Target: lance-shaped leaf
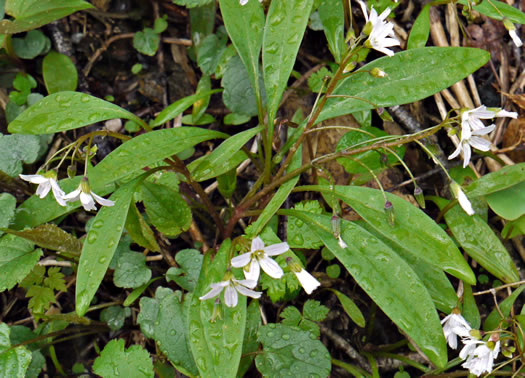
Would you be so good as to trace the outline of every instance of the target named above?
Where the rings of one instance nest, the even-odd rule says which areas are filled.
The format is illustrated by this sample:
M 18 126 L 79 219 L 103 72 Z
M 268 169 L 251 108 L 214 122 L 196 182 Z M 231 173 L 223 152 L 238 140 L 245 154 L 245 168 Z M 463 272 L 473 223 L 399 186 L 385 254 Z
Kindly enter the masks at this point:
M 263 40 L 263 61 L 264 81 L 266 90 L 269 118 L 273 120 L 286 85 L 295 62 L 296 58 L 309 17 L 313 2 L 313 0 L 279 0 L 271 2 L 267 17 Z
M 347 47 L 344 40 L 344 13 L 343 2 L 337 1 L 326 0 L 321 2 L 321 4 L 318 9 L 319 14 L 328 43 L 329 48 L 334 58 L 336 63 L 340 63 L 343 55 Z
M 507 18 L 514 23 L 525 24 L 525 14 L 518 9 L 504 2 L 493 0 L 489 1 L 483 1 L 478 4 L 473 6 L 474 10 L 493 19 L 500 20 Z M 468 0 L 460 0 L 457 2 L 465 6 L 468 5 Z
M 313 186 L 311 189 L 334 195 L 352 207 L 367 223 L 386 238 L 399 245 L 409 252 L 451 274 L 471 284 L 475 284 L 475 276 L 471 269 L 450 237 L 434 221 L 418 208 L 397 196 L 386 193 L 387 199 L 392 203 L 395 216 L 395 222 L 394 227 L 389 223 L 384 211 L 385 201 L 382 194 L 379 190 L 369 188 L 352 186 L 336 186 L 333 191 L 327 186 Z
M 448 87 L 472 73 L 485 64 L 490 56 L 489 52 L 480 49 L 457 47 L 430 47 L 407 50 L 397 53 L 392 57 L 382 57 L 364 66 L 354 74 L 341 81 L 335 90 L 334 95 L 349 96 L 329 98 L 316 122 L 359 111 L 381 107 L 387 107 L 414 102 L 432 95 Z M 384 71 L 387 75 L 381 78 L 369 75 L 369 71 L 376 67 Z
M 79 316 L 83 316 L 87 311 L 92 300 L 99 286 L 102 281 L 116 249 L 121 236 L 135 188 L 142 178 L 142 176 L 124 185 L 114 192 L 110 199 L 115 202 L 115 205 L 110 207 L 103 206 L 98 212 L 86 238 L 79 263 L 76 288 L 76 311 Z
M 246 296 L 239 295 L 237 306 L 232 308 L 225 306 L 221 296 L 221 304 L 215 304 L 215 299 L 202 300 L 198 299 L 210 290 L 210 284 L 222 281 L 229 263 L 231 242 L 228 238 L 222 244 L 217 254 L 212 261 L 210 252 L 205 256 L 199 279 L 192 298 L 189 313 L 189 330 L 191 350 L 196 361 L 199 372 L 202 377 L 234 377 L 237 372 L 241 357 L 242 347 L 246 321 Z
M 309 225 L 311 231 L 319 236 L 327 248 L 335 255 L 365 292 L 374 300 L 387 316 L 414 341 L 434 364 L 443 367 L 447 361 L 447 352 L 446 343 L 438 315 L 428 292 L 416 274 L 407 263 L 386 245 L 378 239 L 353 223 L 343 220 L 341 226 L 341 236 L 348 247 L 342 248 L 330 230 L 330 216 L 291 210 L 287 210 L 282 213 L 295 216 Z
M 92 8 L 94 7 L 90 4 L 81 0 L 55 1 L 57 0 L 5 0 L 5 9 L 6 13 L 14 17 L 16 20 L 4 20 L 0 22 L 0 34 L 13 34 L 35 29 L 56 20 L 67 16 L 77 11 Z
M 410 32 L 409 38 L 407 42 L 407 49 L 421 48 L 425 46 L 428 40 L 430 32 L 430 4 L 426 4 L 421 10 L 414 23 Z
M 506 189 L 519 183 L 525 181 L 525 162 L 516 165 L 506 166 L 499 170 L 485 175 L 470 184 L 465 190 L 465 194 L 470 198 L 487 195 L 491 193 Z
M 45 224 L 32 229 L 28 229 L 20 231 L 6 230 L 7 233 L 13 234 L 30 241 L 41 247 L 61 252 L 67 252 L 76 254 L 80 254 L 82 247 L 82 243 L 75 237 L 62 229 L 56 225 L 51 223 L 52 224 Z
M 259 76 L 259 57 L 262 44 L 264 23 L 264 11 L 262 6 L 256 1 L 250 1 L 242 7 L 239 1 L 223 0 L 219 1 L 221 11 L 226 29 L 231 40 L 245 66 L 251 81 L 252 86 L 256 92 L 260 93 Z
M 49 95 L 28 108 L 13 121 L 9 124 L 8 129 L 11 133 L 36 134 L 36 135 L 57 133 L 58 132 L 74 129 L 110 119 L 122 118 L 132 120 L 139 124 L 143 123 L 141 119 L 124 109 L 111 103 L 84 93 L 68 91 L 64 91 Z

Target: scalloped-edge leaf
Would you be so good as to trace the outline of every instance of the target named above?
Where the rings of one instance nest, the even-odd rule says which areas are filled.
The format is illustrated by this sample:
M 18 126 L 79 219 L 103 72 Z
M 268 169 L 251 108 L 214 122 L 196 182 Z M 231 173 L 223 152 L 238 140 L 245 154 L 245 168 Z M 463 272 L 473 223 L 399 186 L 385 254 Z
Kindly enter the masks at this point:
M 4 235 L 0 240 L 0 292 L 11 289 L 15 285 L 23 280 L 31 271 L 38 262 L 43 253 L 41 249 L 34 249 L 34 244 L 15 235 Z

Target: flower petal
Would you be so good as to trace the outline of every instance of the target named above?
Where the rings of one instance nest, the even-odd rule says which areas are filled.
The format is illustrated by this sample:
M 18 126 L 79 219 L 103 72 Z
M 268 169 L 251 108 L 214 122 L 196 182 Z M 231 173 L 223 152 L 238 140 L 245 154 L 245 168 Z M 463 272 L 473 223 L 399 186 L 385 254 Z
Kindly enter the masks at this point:
M 260 274 L 260 267 L 259 263 L 256 259 L 252 259 L 250 265 L 246 267 L 249 269 L 245 269 L 243 270 L 246 280 L 257 282 L 259 278 Z
M 516 46 L 516 47 L 520 47 L 524 44 L 523 43 L 519 37 L 516 32 L 516 30 L 509 30 L 509 34 L 513 41 Z
M 518 113 L 514 112 L 510 112 L 503 109 L 500 109 L 495 115 L 495 117 L 508 117 L 516 119 L 518 117 Z
M 92 196 L 100 205 L 105 206 L 114 206 L 115 202 L 110 200 L 99 196 L 95 193 L 92 190 L 91 194 Z
M 238 295 L 236 289 L 232 286 L 234 285 L 230 285 L 225 288 L 224 298 L 226 306 L 230 307 L 234 307 L 237 305 L 238 301 Z
M 41 184 L 48 181 L 49 179 L 43 176 L 38 174 L 32 175 L 25 175 L 21 174 L 18 176 L 22 179 L 31 183 L 37 184 Z
M 201 300 L 205 300 L 213 298 L 219 295 L 223 289 L 223 287 L 216 286 L 212 286 L 212 288 L 208 293 L 198 298 Z
M 457 194 L 457 198 L 460 205 L 463 209 L 468 215 L 472 215 L 475 213 L 470 202 L 464 192 L 460 189 Z
M 255 288 L 256 284 L 257 286 L 257 281 L 251 280 L 245 279 L 247 280 L 241 280 L 233 279 L 234 282 L 247 287 L 251 289 Z
M 86 211 L 95 210 L 97 209 L 95 205 L 95 202 L 92 196 L 91 195 L 84 192 L 81 192 L 79 198 L 80 196 L 80 201 L 82 205 Z
M 463 157 L 464 159 L 463 168 L 466 168 L 468 165 L 470 161 L 472 153 L 470 146 L 468 143 L 464 143 L 463 150 Z
M 267 274 L 271 277 L 276 279 L 280 279 L 282 277 L 283 273 L 283 272 L 279 264 L 269 257 L 264 257 L 258 260 L 261 267 L 264 271 Z
M 45 198 L 51 189 L 51 185 L 49 181 L 49 180 L 45 182 L 38 185 L 36 192 L 36 195 L 40 197 L 41 198 Z
M 79 200 L 79 197 L 81 192 L 80 188 L 77 189 L 64 196 L 64 199 L 69 202 L 73 202 Z
M 485 135 L 491 132 L 495 129 L 496 126 L 493 123 L 492 125 L 479 129 L 472 131 L 472 135 Z
M 252 240 L 251 247 L 251 252 L 254 252 L 259 250 L 263 250 L 265 246 L 263 240 L 258 236 Z
M 448 160 L 449 160 L 453 159 L 459 155 L 462 149 L 462 143 L 459 143 L 456 149 L 448 158 Z
M 264 250 L 265 254 L 269 256 L 273 256 L 281 254 L 289 250 L 289 246 L 287 242 L 283 242 L 283 243 L 274 244 L 270 246 L 265 247 Z
M 65 194 L 65 192 L 61 189 L 56 181 L 52 179 L 49 180 L 53 193 L 54 196 L 59 205 L 63 206 L 67 206 L 67 202 L 64 198 Z
M 240 294 L 253 298 L 260 298 L 262 292 L 258 292 L 253 290 L 251 290 L 241 285 L 236 285 L 235 288 Z
M 320 282 L 316 279 L 304 269 L 303 269 L 299 272 L 294 272 L 301 285 L 303 288 L 307 293 L 307 294 L 311 294 L 319 285 L 320 287 Z
M 491 146 L 491 142 L 483 138 L 475 136 L 472 136 L 469 141 L 469 144 L 473 147 L 481 151 L 489 151 Z
M 243 267 L 249 263 L 251 263 L 250 262 L 252 258 L 252 254 L 253 253 L 249 252 L 232 258 L 231 263 L 232 266 L 238 268 Z

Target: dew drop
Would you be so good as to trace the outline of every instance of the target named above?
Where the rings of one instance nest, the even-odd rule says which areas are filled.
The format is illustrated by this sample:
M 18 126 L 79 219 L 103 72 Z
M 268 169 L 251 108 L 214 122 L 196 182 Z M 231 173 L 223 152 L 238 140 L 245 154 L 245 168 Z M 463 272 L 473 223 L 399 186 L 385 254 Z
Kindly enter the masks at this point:
M 98 261 L 99 261 L 100 264 L 104 264 L 106 261 L 107 260 L 106 257 L 100 257 Z
M 290 335 L 288 334 L 284 334 L 280 337 L 284 340 L 288 340 L 290 339 Z

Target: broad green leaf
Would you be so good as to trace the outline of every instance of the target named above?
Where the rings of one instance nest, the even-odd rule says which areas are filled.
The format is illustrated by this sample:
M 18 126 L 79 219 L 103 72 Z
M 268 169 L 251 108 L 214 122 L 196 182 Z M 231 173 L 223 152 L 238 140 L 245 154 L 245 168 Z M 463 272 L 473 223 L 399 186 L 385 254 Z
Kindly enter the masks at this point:
M 525 181 L 525 162 L 516 165 L 506 166 L 495 172 L 490 173 L 483 176 L 472 183 L 465 189 L 465 194 L 470 198 L 487 195 L 513 186 Z
M 21 231 L 9 230 L 5 232 L 18 236 L 34 243 L 40 247 L 62 252 L 66 252 L 80 255 L 82 248 L 82 243 L 75 237 L 54 224 L 50 223 L 51 224 L 44 224 L 32 229 L 26 229 Z
M 12 46 L 14 51 L 19 58 L 26 59 L 33 59 L 39 55 L 44 51 L 46 43 L 46 36 L 39 30 L 31 30 L 22 38 L 12 38 Z
M 0 218 L 0 236 L 2 236 L 4 232 L 2 230 L 3 228 L 7 228 L 13 219 L 15 214 L 16 204 L 16 198 L 12 195 L 8 193 L 0 193 L 0 214 L 3 214 Z
M 300 311 L 294 306 L 288 306 L 280 313 L 280 317 L 283 319 L 281 323 L 288 326 L 298 326 L 300 322 L 302 319 L 302 315 Z
M 514 23 L 525 24 L 525 14 L 518 9 L 504 2 L 494 0 L 488 1 L 483 1 L 478 4 L 473 6 L 473 10 L 474 10 L 484 15 L 496 20 L 502 20 L 505 18 L 507 18 Z M 460 0 L 457 2 L 465 6 L 466 6 L 468 0 Z
M 515 302 L 519 296 L 525 288 L 524 284 L 518 288 L 512 292 L 512 294 L 499 304 L 499 309 L 505 317 L 509 316 L 511 310 Z M 496 329 L 501 321 L 504 320 L 501 316 L 498 309 L 494 308 L 485 320 L 483 326 L 483 331 L 491 331 Z
M 289 217 L 287 224 L 287 241 L 291 249 L 292 248 L 304 248 L 315 249 L 319 248 L 323 245 L 321 240 L 316 235 L 309 232 L 308 226 L 301 220 L 294 217 Z M 321 214 L 323 211 L 318 201 L 304 201 L 295 205 L 293 209 L 297 210 L 311 212 Z
M 175 118 L 198 101 L 206 98 L 213 94 L 222 91 L 220 89 L 213 90 L 202 92 L 189 96 L 183 98 L 171 104 L 166 108 L 160 112 L 158 116 L 150 124 L 153 128 L 161 125 Z
M 310 226 L 311 231 L 317 234 L 323 241 L 325 245 L 335 255 L 365 292 L 374 300 L 386 315 L 414 341 L 434 364 L 441 367 L 445 366 L 447 359 L 447 348 L 440 321 L 431 298 L 428 292 L 416 274 L 407 263 L 386 245 L 363 229 L 351 222 L 342 219 L 341 230 L 341 237 L 349 247 L 342 249 L 330 230 L 330 216 L 320 215 L 292 210 L 287 210 L 285 214 L 297 216 Z
M 43 343 L 34 342 L 26 346 L 31 353 L 31 361 L 25 375 L 25 378 L 38 378 L 40 374 L 46 363 L 45 358 L 39 349 L 41 348 Z M 31 340 L 39 336 L 28 328 L 23 326 L 11 326 L 10 329 L 11 333 L 10 334 L 11 345 L 15 345 L 27 341 Z
M 262 375 L 266 377 L 283 377 L 292 376 L 315 377 L 329 377 L 331 368 L 330 354 L 324 345 L 314 336 L 310 332 L 294 327 L 273 323 L 261 327 L 258 333 L 258 339 L 263 345 L 263 351 L 256 356 L 256 364 L 257 368 Z
M 147 249 L 154 252 L 159 252 L 160 248 L 157 242 L 154 234 L 151 228 L 146 222 L 134 203 L 132 203 L 130 207 L 126 221 L 125 227 L 134 242 Z
M 11 348 L 10 333 L 10 327 L 4 323 L 0 323 L 0 376 L 3 378 L 22 378 L 26 377 L 26 373 L 31 361 L 31 352 L 24 346 L 20 346 L 15 348 Z
M 328 43 L 329 48 L 334 58 L 336 63 L 340 63 L 343 55 L 347 47 L 344 38 L 344 10 L 342 1 L 323 0 L 318 9 L 319 14 Z
M 90 4 L 81 0 L 69 0 L 66 2 L 61 2 L 54 0 L 26 0 L 22 1 L 16 0 L 6 0 L 5 7 L 5 12 L 16 19 L 14 20 L 2 20 L 0 23 L 0 34 L 13 34 L 37 28 L 56 20 L 67 16 L 77 11 L 92 8 L 94 7 Z
M 32 243 L 28 241 L 13 235 L 4 235 L 0 240 L 0 292 L 11 289 L 15 285 L 24 279 L 28 275 L 39 260 L 43 253 L 39 248 L 35 250 Z
M 352 96 L 347 98 L 334 98 L 328 99 L 325 106 L 316 122 L 363 110 L 386 107 L 414 102 L 423 99 L 448 87 L 472 73 L 487 62 L 490 55 L 487 51 L 473 48 L 453 47 L 428 47 L 408 50 L 397 53 L 392 57 L 382 57 L 364 66 L 353 74 L 339 83 L 334 92 L 335 95 Z M 386 72 L 387 76 L 382 78 L 375 78 L 367 72 L 376 67 Z
M 23 164 L 32 164 L 38 159 L 40 150 L 42 145 L 39 137 L 31 135 L 4 135 L 0 134 L 0 170 L 2 171 L 11 177 L 15 177 L 23 172 Z
M 263 32 L 265 19 L 263 7 L 257 1 L 249 1 L 246 5 L 242 6 L 239 1 L 224 0 L 220 0 L 219 3 L 225 26 L 229 36 L 245 67 L 249 77 L 253 90 L 257 93 L 261 93 L 259 69 L 259 58 L 263 37 Z
M 90 95 L 78 92 L 65 91 L 49 95 L 27 109 L 9 124 L 8 128 L 11 133 L 36 134 L 49 134 L 74 129 L 95 123 L 111 119 L 122 118 L 132 120 L 138 123 L 143 123 L 140 119 L 131 113 L 118 106 Z
M 203 6 L 211 2 L 213 0 L 173 0 L 174 3 L 178 5 L 184 6 L 188 8 L 191 8 Z
M 68 56 L 54 51 L 52 51 L 44 58 L 42 67 L 44 82 L 49 94 L 51 94 L 62 91 L 76 91 L 78 80 L 78 74 L 75 65 Z
M 333 193 L 343 201 L 352 207 L 368 224 L 385 237 L 414 255 L 471 284 L 475 284 L 475 276 L 471 269 L 452 240 L 441 227 L 437 225 L 434 221 L 418 208 L 397 196 L 386 193 L 387 199 L 392 202 L 395 216 L 395 225 L 391 226 L 386 217 L 384 210 L 384 198 L 379 190 L 364 187 L 348 186 L 335 186 L 334 191 L 327 187 L 315 186 L 310 189 L 328 193 Z
M 116 331 L 121 329 L 124 325 L 126 317 L 129 317 L 131 314 L 131 310 L 128 308 L 124 308 L 120 306 L 112 306 L 108 307 L 101 311 L 100 318 L 101 321 L 106 323 L 112 331 Z
M 185 249 L 180 251 L 175 255 L 175 259 L 180 268 L 170 267 L 166 273 L 166 278 L 167 282 L 174 281 L 181 287 L 189 292 L 193 292 L 198 280 L 203 260 L 202 254 L 197 249 Z
M 90 172 L 90 179 L 96 182 L 100 182 L 109 183 L 120 179 L 133 172 L 160 161 L 171 156 L 181 152 L 201 142 L 211 139 L 228 137 L 224 134 L 216 131 L 193 127 L 179 127 L 177 128 L 157 130 L 140 135 L 122 144 L 107 156 Z
M 259 235 L 268 222 L 281 206 L 288 197 L 299 180 L 299 175 L 282 184 L 270 201 L 265 207 L 255 222 L 251 224 L 253 236 Z M 289 172 L 300 167 L 302 162 L 302 147 L 299 147 L 292 159 L 288 169 Z
M 228 167 L 224 168 L 224 165 L 253 137 L 263 130 L 264 126 L 259 126 L 239 133 L 230 137 L 224 141 L 209 154 L 201 158 L 194 161 L 188 165 L 188 169 L 191 173 L 192 177 L 195 181 L 204 181 L 202 180 L 213 178 L 226 172 L 236 167 Z M 245 158 L 247 155 L 243 154 Z
M 154 378 L 153 364 L 149 352 L 144 349 L 139 345 L 133 345 L 126 349 L 124 339 L 113 339 L 104 348 L 100 355 L 95 361 L 93 365 L 93 372 L 98 375 L 104 378 L 109 378 L 117 376 L 143 378 Z
M 115 286 L 122 288 L 136 288 L 141 286 L 150 280 L 152 273 L 146 264 L 146 258 L 143 253 L 135 252 L 127 252 L 120 255 L 115 270 L 113 279 Z
M 168 358 L 173 365 L 184 374 L 188 376 L 195 376 L 199 373 L 190 350 L 188 331 L 188 318 L 186 301 L 190 300 L 187 295 L 183 306 L 181 302 L 181 297 L 180 292 L 173 292 L 169 288 L 158 287 L 155 294 L 155 298 L 142 297 L 140 301 L 140 312 L 137 319 L 142 331 L 146 336 L 155 340 L 159 348 Z
M 337 297 L 343 308 L 346 313 L 355 324 L 362 328 L 364 328 L 366 324 L 364 317 L 362 313 L 354 301 L 344 294 L 334 289 L 330 289 Z
M 215 73 L 218 64 L 222 56 L 226 49 L 227 37 L 226 35 L 210 34 L 203 39 L 200 43 L 197 50 L 197 62 L 202 71 L 205 75 L 202 77 L 206 77 Z
M 262 323 L 261 318 L 259 304 L 259 300 L 253 300 L 247 308 L 246 321 L 246 326 L 243 343 L 242 355 L 237 374 L 238 377 L 243 377 L 244 375 L 250 367 L 254 359 L 260 344 L 257 338 L 257 334 Z
M 216 9 L 216 2 L 211 0 L 208 4 L 200 6 L 195 8 L 191 8 L 189 11 L 191 27 L 191 33 L 193 45 L 198 49 L 201 41 L 208 35 L 212 33 L 215 25 Z
M 277 1 L 272 1 L 269 7 L 263 39 L 263 62 L 264 80 L 268 102 L 268 119 L 273 120 L 285 89 L 297 55 L 305 30 L 313 4 L 313 0 L 281 0 Z
M 227 108 L 233 112 L 249 116 L 253 116 L 258 113 L 257 100 L 253 86 L 251 83 L 248 73 L 241 60 L 238 56 L 233 56 L 226 64 L 225 71 L 221 81 L 221 85 L 224 89 L 223 96 L 223 101 Z M 260 81 L 260 87 L 262 87 L 262 81 Z
M 308 299 L 305 303 L 303 307 L 303 317 L 316 322 L 320 322 L 324 320 L 328 314 L 329 310 L 326 306 L 322 305 L 319 301 Z
M 161 232 L 170 237 L 177 237 L 182 231 L 186 231 L 190 227 L 192 220 L 191 210 L 185 201 L 179 193 L 163 185 L 156 184 L 149 182 L 144 182 L 142 188 L 143 199 L 147 215 L 152 224 Z
M 243 114 L 233 113 L 229 113 L 224 117 L 223 121 L 225 125 L 241 125 L 247 123 L 251 118 L 251 116 L 248 116 Z
M 502 236 L 507 239 L 513 238 L 520 235 L 525 235 L 525 215 L 524 215 L 513 221 L 508 221 L 505 225 L 502 231 Z
M 103 206 L 98 212 L 85 240 L 80 259 L 78 268 L 76 288 L 76 312 L 79 316 L 83 316 L 87 311 L 92 300 L 99 286 L 103 279 L 121 237 L 129 207 L 136 187 L 139 181 L 143 178 L 140 177 L 124 185 L 114 192 L 110 199 L 116 203 L 111 207 Z
M 479 329 L 481 323 L 481 319 L 477 304 L 473 295 L 472 290 L 472 286 L 464 283 L 463 304 L 462 314 L 467 321 L 473 329 Z
M 133 38 L 133 46 L 136 50 L 145 55 L 151 56 L 155 55 L 159 47 L 160 43 L 160 35 L 150 28 L 146 28 L 142 31 L 136 32 Z
M 519 281 L 519 275 L 515 266 L 508 252 L 489 225 L 476 214 L 470 216 L 465 213 L 458 204 L 445 214 L 445 220 L 455 238 L 468 255 L 478 262 L 482 266 L 496 277 L 506 283 Z
M 427 4 L 422 8 L 413 25 L 411 29 L 409 37 L 407 43 L 407 49 L 420 48 L 425 47 L 429 37 L 430 31 L 430 4 Z
M 509 220 L 515 220 L 525 214 L 525 181 L 521 182 L 521 183 L 501 191 L 495 192 L 487 196 L 486 199 L 491 209 L 497 214 L 503 218 Z
M 215 305 L 215 299 L 203 300 L 198 299 L 210 290 L 210 284 L 222 281 L 229 265 L 231 242 L 228 238 L 222 244 L 212 262 L 210 252 L 205 257 L 198 283 L 192 296 L 189 314 L 189 332 L 191 349 L 201 377 L 234 377 L 237 372 L 240 361 L 246 322 L 246 297 L 239 294 L 237 306 L 233 308 L 227 307 L 222 299 L 224 294 L 220 294 L 221 304 Z M 215 314 L 219 310 L 220 316 Z

